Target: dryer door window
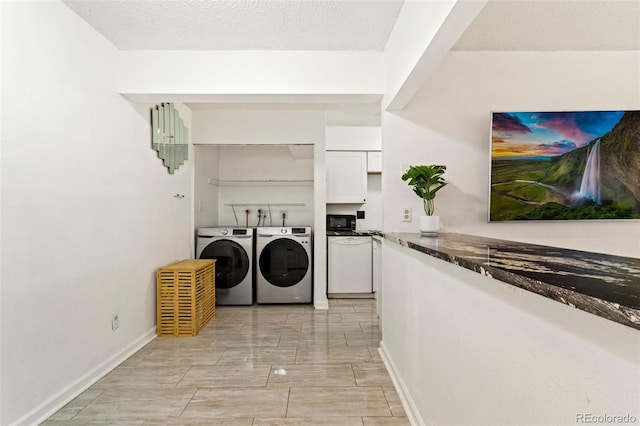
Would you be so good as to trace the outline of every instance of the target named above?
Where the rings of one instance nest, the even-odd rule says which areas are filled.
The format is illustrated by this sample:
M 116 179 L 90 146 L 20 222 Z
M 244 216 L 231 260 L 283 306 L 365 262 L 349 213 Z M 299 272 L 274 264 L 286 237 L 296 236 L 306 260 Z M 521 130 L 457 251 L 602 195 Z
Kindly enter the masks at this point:
M 307 273 L 309 266 L 309 258 L 305 250 L 302 245 L 291 239 L 281 238 L 268 243 L 262 251 L 259 260 L 259 266 L 262 276 L 270 283 L 279 287 L 290 287 L 300 282 Z
M 215 287 L 221 289 L 227 289 L 235 287 L 242 282 L 249 272 L 250 264 L 248 256 L 244 248 L 234 241 L 226 240 L 219 240 L 213 242 L 204 248 L 199 259 L 216 259 L 215 270 Z

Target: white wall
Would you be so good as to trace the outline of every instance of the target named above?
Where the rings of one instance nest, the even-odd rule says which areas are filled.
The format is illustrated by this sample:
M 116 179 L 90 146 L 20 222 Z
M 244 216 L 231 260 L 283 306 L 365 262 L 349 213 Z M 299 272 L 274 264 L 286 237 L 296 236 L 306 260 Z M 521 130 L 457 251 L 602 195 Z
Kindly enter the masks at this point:
M 314 204 L 313 175 L 314 165 L 313 146 L 321 137 L 319 130 L 325 114 L 319 111 L 273 110 L 245 109 L 232 110 L 216 109 L 197 109 L 193 111 L 194 140 L 199 141 L 198 152 L 204 152 L 212 146 L 219 150 L 219 157 L 207 161 L 209 165 L 203 167 L 202 172 L 215 169 L 216 173 L 213 184 L 218 192 L 217 205 L 217 221 L 212 225 L 236 225 L 236 216 L 240 227 L 246 224 L 245 210 L 250 209 L 249 226 L 257 225 L 257 208 L 266 209 L 268 204 L 303 204 L 303 206 L 272 206 L 272 218 L 268 216 L 266 224 L 281 225 L 280 210 L 286 211 L 288 217 L 285 223 L 289 225 L 309 225 L 314 223 Z M 243 206 L 237 209 L 235 218 L 230 204 L 247 204 L 260 203 L 256 206 Z M 196 170 L 196 181 L 201 185 L 206 183 L 206 178 L 200 175 L 202 171 Z
M 640 257 L 640 228 L 637 221 L 487 223 L 489 184 L 489 136 L 491 111 L 534 111 L 630 109 L 640 109 L 640 56 L 634 52 L 454 52 L 449 54 L 442 64 L 403 111 L 383 113 L 383 155 L 384 230 L 389 231 L 417 232 L 417 218 L 422 210 L 421 203 L 407 184 L 400 179 L 402 164 L 447 164 L 446 178 L 451 183 L 439 192 L 436 201 L 436 213 L 440 215 L 444 231 L 466 233 L 555 246 L 636 257 Z M 410 224 L 401 222 L 402 207 L 412 207 L 414 219 Z
M 324 51 L 123 51 L 119 57 L 117 75 L 118 91 L 143 100 L 150 94 L 160 94 L 164 99 L 172 100 L 171 95 L 180 95 L 180 101 L 211 102 L 214 96 L 217 102 L 229 101 L 228 95 L 243 95 L 250 100 L 262 96 L 274 96 L 275 102 L 296 102 L 296 96 L 312 95 L 321 102 L 330 102 L 336 97 L 348 96 L 351 102 L 372 100 L 370 94 L 382 94 L 384 90 L 384 58 L 382 52 Z
M 362 206 L 365 212 L 365 219 L 357 219 L 357 230 L 382 230 L 383 224 L 383 202 L 384 202 L 382 190 L 382 176 L 379 174 L 368 174 L 367 179 L 367 203 Z
M 269 226 L 279 226 L 283 223 L 279 211 L 286 211 L 285 224 L 289 226 L 300 225 L 312 225 L 314 218 L 314 203 L 313 178 L 314 162 L 313 158 L 295 158 L 287 146 L 226 146 L 220 147 L 219 188 L 219 225 L 236 225 L 231 204 L 257 204 L 253 205 L 236 207 L 236 213 L 240 226 L 245 226 L 246 222 L 245 210 L 249 209 L 249 226 L 256 226 L 258 221 L 258 209 L 266 210 L 267 217 L 265 222 Z M 267 209 L 271 204 L 271 216 Z M 312 154 L 313 145 L 308 146 Z
M 326 131 L 326 149 L 329 151 L 343 150 L 350 151 L 380 151 L 382 148 L 382 134 L 380 126 L 327 126 Z
M 155 335 L 155 269 L 190 255 L 192 222 L 192 157 L 173 175 L 169 175 L 150 145 L 149 105 L 132 105 L 117 93 L 113 79 L 117 50 L 61 2 L 2 2 L 2 163 L 1 308 L 0 333 L 2 340 L 0 358 L 2 398 L 0 424 L 36 424 Z M 111 331 L 111 313 L 119 313 L 120 329 Z M 190 127 L 190 110 L 178 106 L 185 123 Z M 183 200 L 172 196 L 179 193 L 187 195 Z
M 314 144 L 317 140 L 318 116 L 324 117 L 324 112 L 320 111 L 290 110 L 253 110 L 243 109 L 233 110 L 211 109 L 193 109 L 193 142 L 199 144 L 245 145 L 258 144 Z
M 193 110 L 194 139 L 203 145 L 196 146 L 196 155 L 205 154 L 215 148 L 219 154 L 198 160 L 196 171 L 196 196 L 205 196 L 204 191 L 216 191 L 216 216 L 208 215 L 202 226 L 237 225 L 230 204 L 262 203 L 258 205 L 242 207 L 235 210 L 239 226 L 244 226 L 246 222 L 245 209 L 251 209 L 249 226 L 257 225 L 257 208 L 266 209 L 268 204 L 303 204 L 303 206 L 274 206 L 271 211 L 273 218 L 268 217 L 266 223 L 276 226 L 282 223 L 279 214 L 281 210 L 287 211 L 286 225 L 311 225 L 314 220 L 313 170 L 314 166 L 313 145 L 320 137 L 318 133 L 319 119 L 323 119 L 323 112 L 315 111 L 271 110 Z M 199 208 L 199 200 L 195 199 L 195 207 Z M 266 181 L 277 181 L 270 186 Z M 207 182 L 208 177 L 212 179 L 212 183 Z
M 636 330 L 403 247 L 386 240 L 383 246 L 382 327 L 382 352 L 401 393 L 406 396 L 408 412 L 415 424 L 444 425 L 558 425 L 580 424 L 575 415 L 582 413 L 635 416 L 640 419 L 640 333 Z
M 196 145 L 194 148 L 194 228 L 218 226 L 219 221 L 218 217 L 219 195 L 219 188 L 217 183 L 219 174 L 219 146 L 210 146 Z

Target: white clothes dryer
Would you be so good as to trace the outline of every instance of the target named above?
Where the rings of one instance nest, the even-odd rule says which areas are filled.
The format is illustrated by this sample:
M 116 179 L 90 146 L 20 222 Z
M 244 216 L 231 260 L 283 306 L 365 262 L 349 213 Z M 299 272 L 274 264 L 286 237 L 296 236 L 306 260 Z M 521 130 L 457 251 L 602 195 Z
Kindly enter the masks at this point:
M 293 303 L 312 303 L 312 256 L 311 227 L 307 226 L 300 227 L 260 227 L 256 229 L 256 296 L 258 304 Z
M 216 305 L 252 305 L 254 301 L 254 275 L 253 270 L 254 230 L 250 228 L 199 228 L 198 231 L 196 252 L 199 259 L 216 259 L 215 271 Z

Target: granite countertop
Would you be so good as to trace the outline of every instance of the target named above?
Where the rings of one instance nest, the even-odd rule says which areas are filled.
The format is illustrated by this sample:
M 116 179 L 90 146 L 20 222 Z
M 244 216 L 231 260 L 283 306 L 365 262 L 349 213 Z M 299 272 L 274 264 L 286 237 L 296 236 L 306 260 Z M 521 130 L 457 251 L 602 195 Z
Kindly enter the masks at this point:
M 384 233 L 385 238 L 404 246 L 513 285 L 616 322 L 635 328 L 640 330 L 640 259 L 574 250 L 453 233 L 442 233 L 436 237 L 422 237 L 417 234 L 393 233 Z

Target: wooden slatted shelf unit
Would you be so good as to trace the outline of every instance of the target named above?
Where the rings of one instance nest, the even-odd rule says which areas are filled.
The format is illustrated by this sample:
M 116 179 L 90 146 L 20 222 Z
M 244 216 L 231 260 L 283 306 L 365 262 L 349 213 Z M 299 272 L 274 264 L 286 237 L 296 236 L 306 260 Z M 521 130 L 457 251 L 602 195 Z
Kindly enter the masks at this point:
M 157 336 L 196 336 L 215 315 L 215 260 L 207 260 L 203 259 L 193 260 L 186 259 L 159 269 L 157 273 Z

